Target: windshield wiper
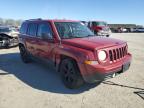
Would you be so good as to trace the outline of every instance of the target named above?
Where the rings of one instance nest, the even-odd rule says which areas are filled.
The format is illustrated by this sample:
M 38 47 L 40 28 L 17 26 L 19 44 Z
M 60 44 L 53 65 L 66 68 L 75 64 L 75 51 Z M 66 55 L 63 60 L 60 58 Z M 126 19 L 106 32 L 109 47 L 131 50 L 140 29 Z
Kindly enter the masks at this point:
M 79 37 L 75 36 L 65 37 L 67 38 L 61 38 L 64 39 L 68 39 L 79 38 L 92 37 L 96 35 L 86 35 L 88 36 Z

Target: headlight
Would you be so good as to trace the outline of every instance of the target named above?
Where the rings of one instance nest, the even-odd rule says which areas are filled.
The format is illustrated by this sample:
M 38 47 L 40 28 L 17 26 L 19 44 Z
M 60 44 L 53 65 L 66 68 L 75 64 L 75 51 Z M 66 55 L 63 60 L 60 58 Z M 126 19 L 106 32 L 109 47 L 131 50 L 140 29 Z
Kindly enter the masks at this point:
M 7 34 L 10 36 L 13 34 L 9 33 Z
M 98 53 L 98 57 L 100 61 L 104 61 L 106 58 L 106 52 L 105 51 L 101 51 Z

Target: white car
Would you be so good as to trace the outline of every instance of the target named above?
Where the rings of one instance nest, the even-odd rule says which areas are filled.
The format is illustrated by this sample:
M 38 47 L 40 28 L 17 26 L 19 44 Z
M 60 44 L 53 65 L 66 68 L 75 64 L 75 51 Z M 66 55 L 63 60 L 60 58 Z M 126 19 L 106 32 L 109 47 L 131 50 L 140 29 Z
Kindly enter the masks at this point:
M 0 26 L 0 49 L 2 47 L 6 47 L 6 48 L 17 45 L 18 43 L 18 31 L 16 29 L 3 26 Z

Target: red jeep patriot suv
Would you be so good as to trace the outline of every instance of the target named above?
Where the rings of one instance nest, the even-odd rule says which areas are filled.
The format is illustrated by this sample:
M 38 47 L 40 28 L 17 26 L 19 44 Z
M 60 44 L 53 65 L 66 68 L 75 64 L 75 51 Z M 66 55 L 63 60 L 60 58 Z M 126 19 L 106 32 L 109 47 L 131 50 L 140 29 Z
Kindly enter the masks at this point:
M 19 40 L 19 44 L 20 54 L 22 59 L 25 64 L 31 62 L 32 58 L 39 58 L 39 60 L 47 60 L 52 62 L 56 68 L 60 73 L 63 82 L 66 87 L 71 88 L 76 88 L 81 86 L 85 82 L 89 83 L 100 82 L 108 78 L 110 78 L 125 71 L 129 68 L 131 60 L 131 55 L 128 51 L 128 47 L 126 42 L 119 40 L 110 38 L 102 37 L 98 37 L 93 34 L 84 24 L 78 21 L 64 20 L 50 20 L 35 19 L 31 20 L 26 20 L 22 25 L 20 31 Z

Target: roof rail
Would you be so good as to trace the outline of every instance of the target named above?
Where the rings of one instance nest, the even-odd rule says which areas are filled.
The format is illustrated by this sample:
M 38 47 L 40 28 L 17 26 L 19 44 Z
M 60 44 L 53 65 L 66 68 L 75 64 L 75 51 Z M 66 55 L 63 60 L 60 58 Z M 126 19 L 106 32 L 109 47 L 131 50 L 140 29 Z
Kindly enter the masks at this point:
M 42 18 L 39 18 L 35 19 L 30 19 L 25 21 L 33 21 L 38 20 L 42 20 Z

